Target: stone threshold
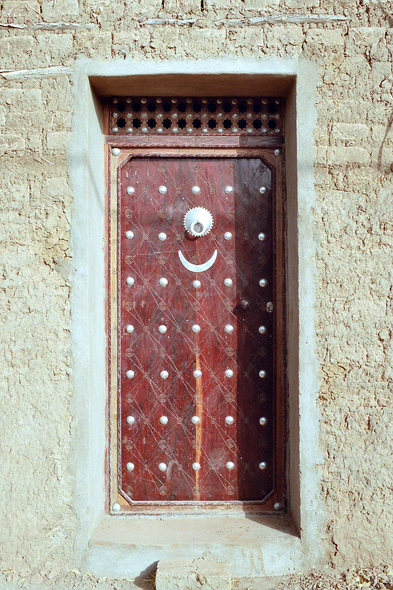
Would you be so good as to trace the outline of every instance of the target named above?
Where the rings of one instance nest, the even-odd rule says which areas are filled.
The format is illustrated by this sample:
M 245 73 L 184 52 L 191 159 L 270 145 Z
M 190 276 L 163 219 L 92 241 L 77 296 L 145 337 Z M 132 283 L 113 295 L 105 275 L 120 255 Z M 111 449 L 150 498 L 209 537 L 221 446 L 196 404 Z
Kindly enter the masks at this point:
M 224 517 L 211 515 L 183 516 L 122 516 L 105 516 L 93 533 L 84 556 L 83 569 L 97 576 L 132 579 L 139 578 L 155 570 L 158 562 L 163 559 L 190 559 L 203 558 L 231 564 L 233 577 L 237 578 L 255 576 L 279 576 L 302 571 L 306 565 L 301 540 L 289 516 L 271 516 L 229 515 Z

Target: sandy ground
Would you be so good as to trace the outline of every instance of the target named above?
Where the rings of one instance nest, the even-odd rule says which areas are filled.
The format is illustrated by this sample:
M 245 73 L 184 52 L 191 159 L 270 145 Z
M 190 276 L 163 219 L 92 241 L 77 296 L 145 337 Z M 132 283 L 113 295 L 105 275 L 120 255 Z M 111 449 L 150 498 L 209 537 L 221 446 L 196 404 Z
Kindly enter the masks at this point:
M 233 580 L 233 590 L 357 590 L 361 589 L 380 590 L 393 590 L 393 566 L 380 565 L 372 568 L 352 569 L 342 572 L 328 568 L 324 570 L 278 578 L 252 578 L 237 580 Z M 144 580 L 117 580 L 105 578 L 98 579 L 88 574 L 83 574 L 75 570 L 60 576 L 36 573 L 32 575 L 21 576 L 12 571 L 3 570 L 0 574 L 0 590 L 121 590 L 154 590 L 154 574 Z

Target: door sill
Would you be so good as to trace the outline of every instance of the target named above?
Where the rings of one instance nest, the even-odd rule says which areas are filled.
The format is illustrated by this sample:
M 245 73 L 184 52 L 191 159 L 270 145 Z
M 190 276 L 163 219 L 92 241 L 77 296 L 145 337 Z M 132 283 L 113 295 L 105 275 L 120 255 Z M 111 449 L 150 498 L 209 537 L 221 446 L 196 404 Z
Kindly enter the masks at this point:
M 84 559 L 84 569 L 98 576 L 133 579 L 142 576 L 155 569 L 157 562 L 161 559 L 185 558 L 190 559 L 201 557 L 218 561 L 231 561 L 233 577 L 258 576 L 278 576 L 301 571 L 305 566 L 305 558 L 301 540 L 290 516 L 284 515 L 261 516 L 217 514 L 184 516 L 171 513 L 171 516 L 125 515 L 105 516 L 92 534 Z
M 167 517 L 176 516 L 212 515 L 219 516 L 235 516 L 240 518 L 246 516 L 277 515 L 277 511 L 273 508 L 273 502 L 243 502 L 239 501 L 237 502 L 160 502 L 155 503 L 143 502 L 135 502 L 128 506 L 124 505 L 121 506 L 121 514 L 129 516 L 135 515 L 140 516 L 163 516 Z

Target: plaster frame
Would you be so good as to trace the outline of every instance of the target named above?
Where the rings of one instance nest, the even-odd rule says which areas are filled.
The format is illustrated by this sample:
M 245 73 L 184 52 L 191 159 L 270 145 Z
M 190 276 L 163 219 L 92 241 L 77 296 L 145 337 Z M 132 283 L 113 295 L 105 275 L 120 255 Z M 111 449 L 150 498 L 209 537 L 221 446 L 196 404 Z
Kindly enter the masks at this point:
M 318 467 L 323 461 L 319 448 L 318 377 L 315 328 L 316 270 L 314 262 L 315 246 L 312 228 L 314 143 L 312 137 L 316 122 L 315 91 L 318 80 L 315 66 L 302 60 L 274 58 L 265 59 L 231 58 L 186 61 L 120 60 L 105 62 L 82 58 L 76 62 L 73 78 L 74 88 L 74 116 L 72 137 L 68 152 L 69 175 L 74 197 L 72 224 L 73 267 L 72 272 L 72 327 L 74 400 L 73 404 L 74 430 L 75 510 L 80 524 L 75 546 L 77 562 L 82 569 L 98 575 L 128 578 L 136 576 L 154 560 L 164 557 L 182 557 L 180 547 L 168 553 L 165 548 L 190 520 L 173 518 L 169 533 L 162 529 L 159 547 L 143 545 L 142 535 L 158 526 L 155 517 L 105 515 L 105 478 L 107 454 L 107 421 L 105 245 L 106 197 L 104 144 L 100 94 L 146 94 L 145 80 L 160 93 L 172 94 L 176 80 L 184 93 L 216 95 L 235 79 L 238 94 L 286 96 L 286 174 L 287 194 L 288 416 L 288 458 L 287 481 L 292 524 L 277 517 L 264 517 L 248 528 L 248 536 L 231 545 L 235 576 L 280 575 L 306 569 L 317 564 L 325 555 L 324 533 L 325 515 L 320 493 Z M 227 554 L 229 544 L 217 539 L 205 554 L 217 559 Z M 211 532 L 216 516 L 212 515 L 199 522 L 199 526 Z M 250 542 L 250 558 L 241 560 L 242 544 Z M 230 530 L 236 523 L 229 516 L 222 525 Z

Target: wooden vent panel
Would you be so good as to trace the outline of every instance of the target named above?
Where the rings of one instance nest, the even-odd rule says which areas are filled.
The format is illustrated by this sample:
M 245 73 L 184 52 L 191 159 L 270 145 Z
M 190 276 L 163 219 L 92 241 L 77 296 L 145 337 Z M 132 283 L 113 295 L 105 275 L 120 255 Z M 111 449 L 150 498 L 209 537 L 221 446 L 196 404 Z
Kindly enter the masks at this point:
M 109 101 L 109 135 L 161 135 L 182 136 L 205 135 L 226 136 L 230 135 L 261 136 L 283 137 L 283 98 L 239 98 L 213 97 L 208 98 L 156 97 L 152 98 L 114 97 Z

